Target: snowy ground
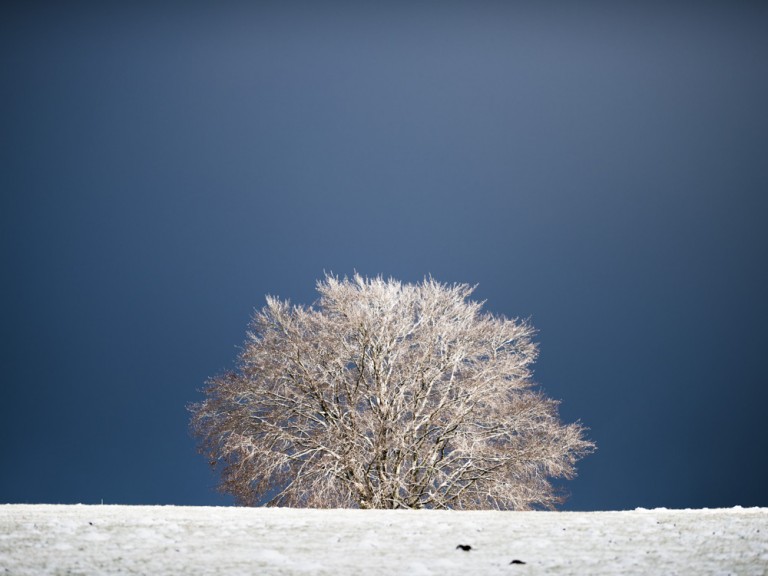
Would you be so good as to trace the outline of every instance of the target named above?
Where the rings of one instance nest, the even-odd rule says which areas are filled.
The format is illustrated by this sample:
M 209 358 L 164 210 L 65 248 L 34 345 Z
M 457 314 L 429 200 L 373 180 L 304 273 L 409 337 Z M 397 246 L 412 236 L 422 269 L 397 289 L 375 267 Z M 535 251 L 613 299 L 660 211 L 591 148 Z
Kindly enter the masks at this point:
M 0 574 L 24 575 L 63 574 L 174 574 L 197 575 L 228 574 L 410 574 L 485 574 L 697 574 L 768 574 L 768 509 L 684 510 L 640 510 L 625 512 L 498 512 L 388 511 L 218 508 L 200 507 L 0 505 Z M 473 547 L 468 553 L 456 548 L 460 543 Z M 526 564 L 510 564 L 515 559 Z

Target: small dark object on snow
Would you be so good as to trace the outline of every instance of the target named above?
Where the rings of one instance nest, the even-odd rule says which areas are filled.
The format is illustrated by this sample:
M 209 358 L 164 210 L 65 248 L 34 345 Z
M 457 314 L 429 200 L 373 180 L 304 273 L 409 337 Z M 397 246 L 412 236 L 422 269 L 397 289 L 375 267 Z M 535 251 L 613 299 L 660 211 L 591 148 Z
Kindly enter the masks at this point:
M 526 564 L 526 562 L 516 559 L 515 559 L 511 561 L 510 564 Z
M 472 545 L 466 545 L 460 544 L 455 548 L 465 551 L 470 551 L 472 547 L 470 546 Z

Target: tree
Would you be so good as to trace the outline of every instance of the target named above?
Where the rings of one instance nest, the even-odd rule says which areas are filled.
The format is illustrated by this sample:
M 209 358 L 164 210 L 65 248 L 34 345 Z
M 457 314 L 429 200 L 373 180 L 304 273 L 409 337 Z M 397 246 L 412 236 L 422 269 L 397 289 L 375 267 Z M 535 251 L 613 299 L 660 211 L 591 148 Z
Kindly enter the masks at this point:
M 561 500 L 550 479 L 574 477 L 576 461 L 594 448 L 579 424 L 564 425 L 558 420 L 557 403 L 532 388 L 531 366 L 537 355 L 531 324 L 482 312 L 482 303 L 468 299 L 474 288 L 464 284 L 445 285 L 428 278 L 416 285 L 356 275 L 350 280 L 327 275 L 316 284 L 320 296 L 314 307 L 296 306 L 273 297 L 254 316 L 235 371 L 208 380 L 205 401 L 191 405 L 193 432 L 213 466 L 221 464 L 221 490 L 233 494 L 239 503 L 318 507 L 500 509 L 551 508 Z

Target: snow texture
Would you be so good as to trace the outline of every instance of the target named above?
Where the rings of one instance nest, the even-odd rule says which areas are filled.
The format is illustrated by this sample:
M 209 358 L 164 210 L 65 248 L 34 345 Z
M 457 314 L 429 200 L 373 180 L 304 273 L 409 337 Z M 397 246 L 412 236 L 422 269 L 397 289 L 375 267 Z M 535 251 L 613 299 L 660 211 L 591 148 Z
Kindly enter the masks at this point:
M 413 575 L 472 574 L 698 574 L 768 575 L 768 508 L 683 510 L 660 509 L 613 512 L 552 512 L 336 510 L 271 508 L 48 505 L 0 505 L 0 574 L 24 575 L 169 574 L 202 575 L 227 574 L 409 574 Z M 469 552 L 456 547 L 470 544 Z

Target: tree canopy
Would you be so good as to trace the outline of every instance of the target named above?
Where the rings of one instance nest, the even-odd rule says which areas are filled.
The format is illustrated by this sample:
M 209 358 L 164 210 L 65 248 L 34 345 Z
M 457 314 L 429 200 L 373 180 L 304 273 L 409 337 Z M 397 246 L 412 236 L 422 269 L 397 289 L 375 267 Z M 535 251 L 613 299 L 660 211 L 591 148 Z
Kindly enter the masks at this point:
M 327 275 L 316 285 L 320 297 L 313 306 L 294 305 L 271 296 L 253 318 L 235 370 L 208 380 L 204 401 L 191 405 L 192 427 L 202 451 L 221 472 L 221 490 L 232 494 L 239 503 L 318 507 L 499 509 L 525 509 L 553 506 L 563 500 L 551 480 L 574 477 L 576 460 L 595 449 L 579 423 L 561 424 L 556 402 L 535 389 L 530 368 L 538 353 L 530 323 L 484 313 L 482 303 L 469 299 L 474 288 L 465 284 L 446 285 L 429 278 L 416 284 L 358 276 L 348 279 Z

